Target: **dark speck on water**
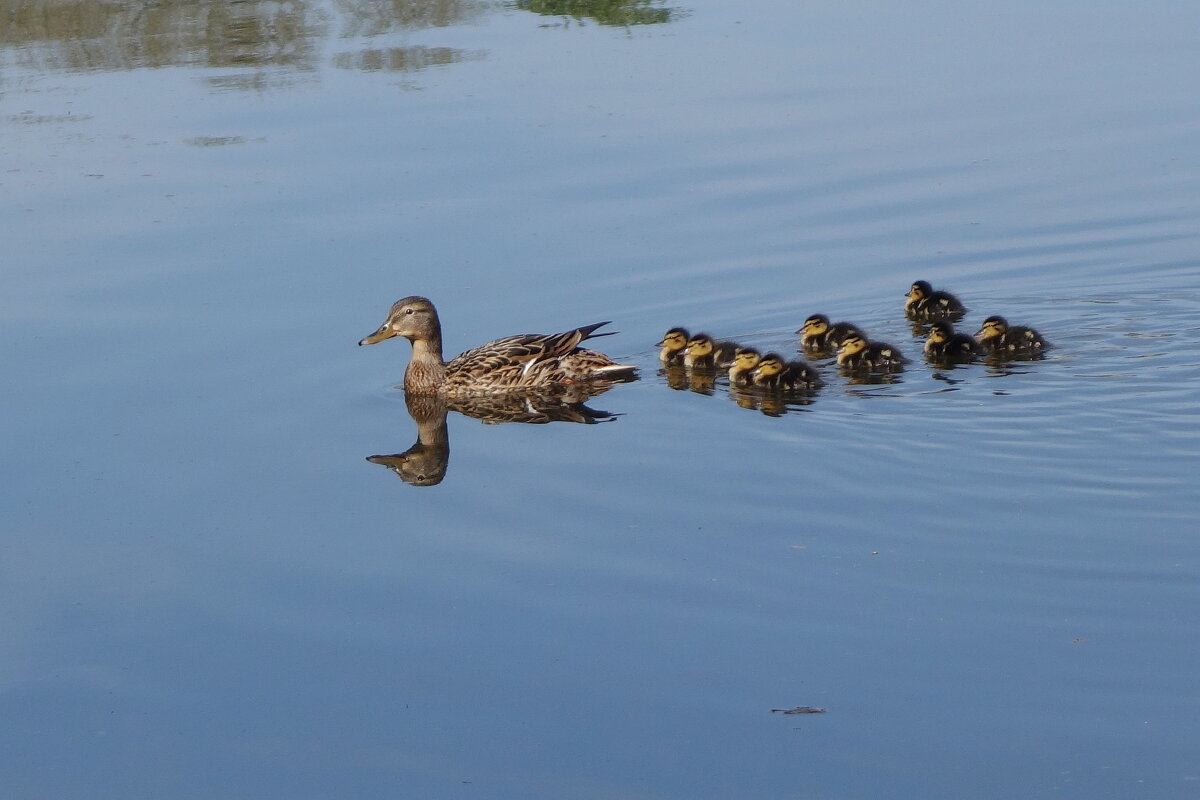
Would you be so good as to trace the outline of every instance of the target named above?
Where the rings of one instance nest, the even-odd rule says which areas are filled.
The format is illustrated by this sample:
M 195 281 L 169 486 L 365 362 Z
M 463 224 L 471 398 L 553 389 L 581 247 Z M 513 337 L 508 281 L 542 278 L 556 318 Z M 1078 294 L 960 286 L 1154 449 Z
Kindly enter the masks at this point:
M 0 11 L 0 212 L 5 278 L 0 304 L 5 525 L 0 530 L 4 800 L 459 797 L 466 782 L 490 800 L 775 800 L 779 797 L 1024 799 L 1195 798 L 1200 717 L 1200 490 L 1200 139 L 1197 135 L 1200 3 L 1013 2 L 1004 5 L 616 0 L 225 0 L 106 3 L 24 0 Z M 399 390 L 412 346 L 353 347 L 395 298 L 435 297 L 448 356 L 507 335 L 612 319 L 618 334 L 587 341 L 642 379 L 605 388 L 572 383 L 538 395 L 451 398 Z M 931 325 L 943 317 L 968 336 L 993 315 L 1039 332 L 1050 348 L 926 354 Z M 907 362 L 840 370 L 832 343 L 795 333 L 816 313 L 900 352 Z M 714 335 L 713 358 L 692 369 L 659 360 L 663 332 L 679 324 Z M 721 342 L 779 355 L 783 370 L 730 387 Z M 801 742 L 762 711 L 785 697 L 822 699 Z M 906 314 L 905 297 L 919 279 L 964 307 Z

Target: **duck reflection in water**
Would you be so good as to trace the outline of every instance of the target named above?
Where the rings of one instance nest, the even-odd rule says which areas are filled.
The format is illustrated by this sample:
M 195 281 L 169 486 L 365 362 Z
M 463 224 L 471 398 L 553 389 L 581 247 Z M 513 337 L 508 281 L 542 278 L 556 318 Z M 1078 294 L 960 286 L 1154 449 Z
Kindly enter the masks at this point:
M 365 460 L 389 468 L 406 482 L 415 486 L 432 486 L 441 483 L 447 471 L 450 451 L 447 418 L 449 412 L 454 411 L 489 424 L 509 423 L 544 424 L 552 422 L 567 422 L 587 424 L 613 420 L 619 415 L 589 407 L 584 401 L 608 390 L 612 384 L 592 383 L 570 387 L 564 391 L 541 393 L 500 394 L 492 396 L 445 398 L 437 395 L 405 394 L 406 407 L 417 426 L 417 441 L 406 451 L 391 455 L 371 455 Z

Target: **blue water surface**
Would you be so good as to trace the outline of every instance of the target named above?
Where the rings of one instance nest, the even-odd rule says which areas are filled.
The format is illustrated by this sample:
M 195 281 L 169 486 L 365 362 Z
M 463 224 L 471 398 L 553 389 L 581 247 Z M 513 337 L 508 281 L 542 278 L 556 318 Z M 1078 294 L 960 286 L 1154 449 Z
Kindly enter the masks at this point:
M 43 0 L 10 10 L 0 29 L 0 226 L 5 244 L 0 349 L 9 387 L 0 417 L 7 514 L 1 540 L 0 775 L 11 798 L 813 798 L 1187 798 L 1200 792 L 1198 457 L 1200 453 L 1200 118 L 1198 10 L 1183 4 L 722 3 L 235 2 L 75 5 Z M 441 311 L 448 355 L 502 335 L 614 320 L 605 351 L 642 366 L 642 379 L 591 399 L 616 418 L 597 424 L 488 424 L 451 412 L 444 480 L 416 488 L 365 457 L 405 452 L 419 436 L 398 386 L 409 348 L 402 340 L 356 349 L 397 297 L 428 295 Z M 795 355 L 797 326 L 814 311 L 855 322 L 914 358 L 891 382 L 857 383 L 821 361 L 827 385 L 812 398 L 740 407 L 722 378 L 703 393 L 660 375 L 653 343 L 675 324 Z M 994 313 L 1039 329 L 1054 345 L 1043 360 L 942 369 L 924 363 L 902 297 L 918 277 L 958 293 L 969 308 L 964 331 Z

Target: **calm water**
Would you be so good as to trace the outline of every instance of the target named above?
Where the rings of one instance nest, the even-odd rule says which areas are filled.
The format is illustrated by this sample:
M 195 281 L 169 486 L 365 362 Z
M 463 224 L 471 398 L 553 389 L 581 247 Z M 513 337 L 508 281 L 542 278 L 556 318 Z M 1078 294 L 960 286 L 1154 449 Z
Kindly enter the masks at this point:
M 1180 3 L 1015 3 L 976 9 L 948 3 L 483 3 L 470 0 L 83 4 L 44 0 L 0 7 L 0 208 L 5 518 L 0 565 L 3 796 L 14 798 L 958 798 L 1200 797 L 1200 479 L 1200 97 L 1200 9 Z M 659 375 L 652 343 L 675 324 L 794 353 L 794 328 L 816 310 L 854 321 L 917 356 L 901 297 L 916 277 L 956 291 L 969 305 L 968 331 L 993 312 L 1039 328 L 1056 346 L 1042 362 L 937 370 L 917 360 L 890 384 L 853 384 L 825 366 L 828 385 L 807 403 L 743 409 L 721 381 L 706 395 Z M 399 390 L 408 344 L 355 348 L 396 298 L 418 292 L 439 304 L 451 353 L 501 335 L 615 320 L 606 351 L 644 365 L 643 379 L 591 400 L 616 416 L 596 424 L 485 424 L 457 413 L 414 421 Z M 365 457 L 406 452 L 417 441 L 438 474 L 418 488 Z M 820 716 L 771 713 L 796 706 L 824 707 Z

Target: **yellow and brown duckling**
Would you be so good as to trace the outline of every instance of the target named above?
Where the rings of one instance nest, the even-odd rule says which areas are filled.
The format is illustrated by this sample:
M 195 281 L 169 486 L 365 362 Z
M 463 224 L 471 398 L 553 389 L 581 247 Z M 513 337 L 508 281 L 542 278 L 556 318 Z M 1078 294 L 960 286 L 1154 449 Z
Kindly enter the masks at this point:
M 715 359 L 714 355 L 716 347 L 715 341 L 708 333 L 697 333 L 690 336 L 687 343 L 683 360 L 684 365 L 689 368 L 715 368 Z
M 719 341 L 716 345 L 714 352 L 714 361 L 717 367 L 723 369 L 728 369 L 733 365 L 739 345 L 735 342 Z
M 795 332 L 801 334 L 801 346 L 806 352 L 814 354 L 837 352 L 845 338 L 852 334 L 864 335 L 862 331 L 854 324 L 846 322 L 831 323 L 829 318 L 822 314 L 815 314 L 808 317 L 801 328 Z
M 681 327 L 673 327 L 666 332 L 656 346 L 660 348 L 659 359 L 664 364 L 675 364 L 682 363 L 690 337 L 688 331 Z
M 448 362 L 443 361 L 440 319 L 432 302 L 423 297 L 411 296 L 395 302 L 382 326 L 360 341 L 359 345 L 371 345 L 400 335 L 412 343 L 412 356 L 405 372 L 403 387 L 407 393 L 449 396 L 549 388 L 596 380 L 603 381 L 628 380 L 636 374 L 637 366 L 616 363 L 605 354 L 577 346 L 583 341 L 608 334 L 594 332 L 608 322 L 597 323 L 556 334 L 527 334 L 505 337 L 463 352 Z
M 837 354 L 837 362 L 840 367 L 850 370 L 863 369 L 895 369 L 908 361 L 895 346 L 881 342 L 871 342 L 862 334 L 850 334 L 843 342 Z
M 1034 329 L 1023 326 L 1010 326 L 1004 317 L 996 315 L 986 318 L 979 331 L 974 336 L 984 353 L 1013 353 L 1036 354 L 1045 350 L 1049 343 Z
M 958 298 L 948 292 L 934 289 L 928 281 L 919 280 L 914 282 L 906 296 L 905 309 L 907 317 L 915 320 L 960 319 L 966 310 Z
M 736 350 L 736 344 L 729 342 L 717 342 L 713 337 L 706 333 L 698 333 L 693 335 L 688 339 L 683 362 L 686 367 L 691 368 L 710 369 L 725 368 L 732 364 Z
M 731 386 L 740 387 L 752 385 L 752 372 L 759 364 L 762 357 L 757 349 L 750 347 L 737 347 L 735 353 L 733 361 L 729 368 L 728 377 Z
M 955 331 L 951 323 L 943 320 L 932 323 L 924 348 L 926 358 L 933 361 L 958 362 L 966 362 L 975 358 L 980 352 L 979 344 L 971 337 Z
M 776 391 L 812 391 L 824 385 L 817 370 L 803 361 L 785 361 L 780 354 L 772 352 L 762 357 L 752 375 L 752 381 L 755 386 Z

